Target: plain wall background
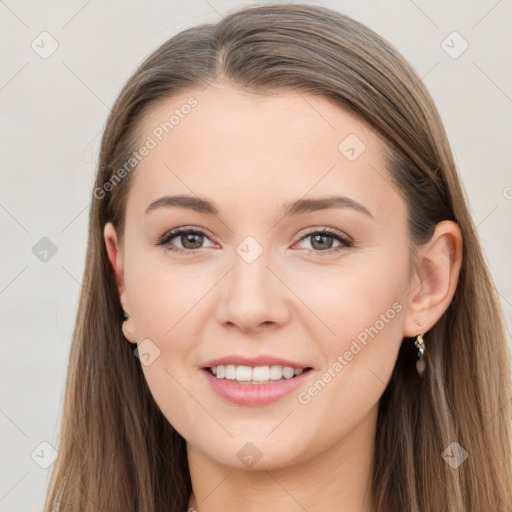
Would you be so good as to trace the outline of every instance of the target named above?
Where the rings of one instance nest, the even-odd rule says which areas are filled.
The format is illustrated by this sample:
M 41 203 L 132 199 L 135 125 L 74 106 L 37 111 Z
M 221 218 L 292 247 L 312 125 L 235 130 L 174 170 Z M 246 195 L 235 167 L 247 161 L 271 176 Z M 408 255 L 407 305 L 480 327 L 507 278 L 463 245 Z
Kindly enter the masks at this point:
M 51 448 L 43 442 L 57 446 L 67 363 L 84 264 L 88 223 L 88 212 L 101 134 L 109 108 L 126 80 L 143 58 L 174 34 L 197 23 L 216 22 L 228 12 L 252 3 L 223 0 L 152 1 L 124 1 L 76 0 L 65 2 L 7 1 L 0 1 L 1 57 L 0 92 L 2 156 L 1 160 L 0 219 L 2 234 L 0 268 L 1 360 L 0 430 L 1 434 L 0 511 L 16 512 L 41 510 L 51 468 L 40 467 L 51 462 Z M 390 1 L 337 1 L 308 2 L 336 9 L 364 23 L 391 42 L 412 64 L 433 96 L 445 124 L 474 219 L 501 299 L 510 333 L 512 324 L 512 269 L 509 261 L 512 250 L 512 174 L 510 165 L 512 153 L 512 4 L 511 0 L 445 1 L 396 0 Z M 464 41 L 456 35 L 444 40 L 456 30 L 470 46 L 457 58 L 452 58 L 463 49 Z M 57 41 L 58 48 L 47 57 L 52 47 Z M 46 236 L 55 247 L 53 255 Z M 47 256 L 37 252 L 49 248 Z

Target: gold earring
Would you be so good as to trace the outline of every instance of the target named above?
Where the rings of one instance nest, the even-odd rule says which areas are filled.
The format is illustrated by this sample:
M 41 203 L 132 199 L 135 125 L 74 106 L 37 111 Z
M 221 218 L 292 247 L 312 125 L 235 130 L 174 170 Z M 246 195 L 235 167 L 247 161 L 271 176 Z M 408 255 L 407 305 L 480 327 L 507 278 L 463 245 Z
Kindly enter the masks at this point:
M 416 368 L 420 376 L 422 376 L 426 368 L 426 364 L 423 359 L 423 355 L 425 351 L 425 346 L 423 338 L 423 333 L 416 336 L 415 345 L 418 349 L 418 355 L 419 357 L 416 363 Z

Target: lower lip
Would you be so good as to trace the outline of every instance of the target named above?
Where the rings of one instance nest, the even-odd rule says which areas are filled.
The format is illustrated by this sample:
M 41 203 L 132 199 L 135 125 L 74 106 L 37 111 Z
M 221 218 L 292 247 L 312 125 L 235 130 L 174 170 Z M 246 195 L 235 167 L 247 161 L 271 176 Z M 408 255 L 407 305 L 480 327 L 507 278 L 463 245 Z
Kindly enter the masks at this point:
M 270 381 L 260 384 L 251 384 L 239 383 L 235 380 L 230 380 L 222 378 L 217 378 L 208 371 L 203 369 L 207 381 L 213 391 L 226 400 L 237 405 L 250 406 L 263 406 L 274 402 L 298 388 L 310 374 L 313 370 L 308 370 L 300 375 L 290 379 L 283 379 L 276 381 Z

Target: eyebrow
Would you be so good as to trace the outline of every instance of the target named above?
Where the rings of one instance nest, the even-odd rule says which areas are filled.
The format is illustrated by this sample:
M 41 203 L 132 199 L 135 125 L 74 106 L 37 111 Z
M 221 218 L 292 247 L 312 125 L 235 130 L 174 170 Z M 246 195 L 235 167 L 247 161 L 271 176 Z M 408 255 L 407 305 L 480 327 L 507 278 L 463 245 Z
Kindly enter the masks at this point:
M 365 206 L 354 200 L 348 197 L 342 196 L 328 196 L 323 198 L 311 199 L 300 199 L 288 204 L 284 205 L 280 212 L 282 216 L 296 215 L 334 208 L 351 208 L 375 220 L 374 216 Z M 185 195 L 174 195 L 172 196 L 164 196 L 156 200 L 149 205 L 146 210 L 146 214 L 160 208 L 168 207 L 182 208 L 192 210 L 206 215 L 219 216 L 219 208 L 216 203 L 203 198 Z

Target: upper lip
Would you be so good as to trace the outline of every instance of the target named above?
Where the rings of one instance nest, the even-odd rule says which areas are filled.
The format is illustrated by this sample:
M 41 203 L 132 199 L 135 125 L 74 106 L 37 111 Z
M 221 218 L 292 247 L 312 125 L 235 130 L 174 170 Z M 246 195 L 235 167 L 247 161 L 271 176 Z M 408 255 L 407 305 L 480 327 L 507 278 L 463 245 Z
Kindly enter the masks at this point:
M 221 365 L 241 365 L 253 367 L 279 365 L 283 367 L 291 367 L 295 369 L 301 369 L 310 368 L 309 365 L 269 355 L 262 355 L 255 357 L 249 357 L 237 355 L 232 355 L 215 359 L 205 363 L 204 368 L 215 367 Z

